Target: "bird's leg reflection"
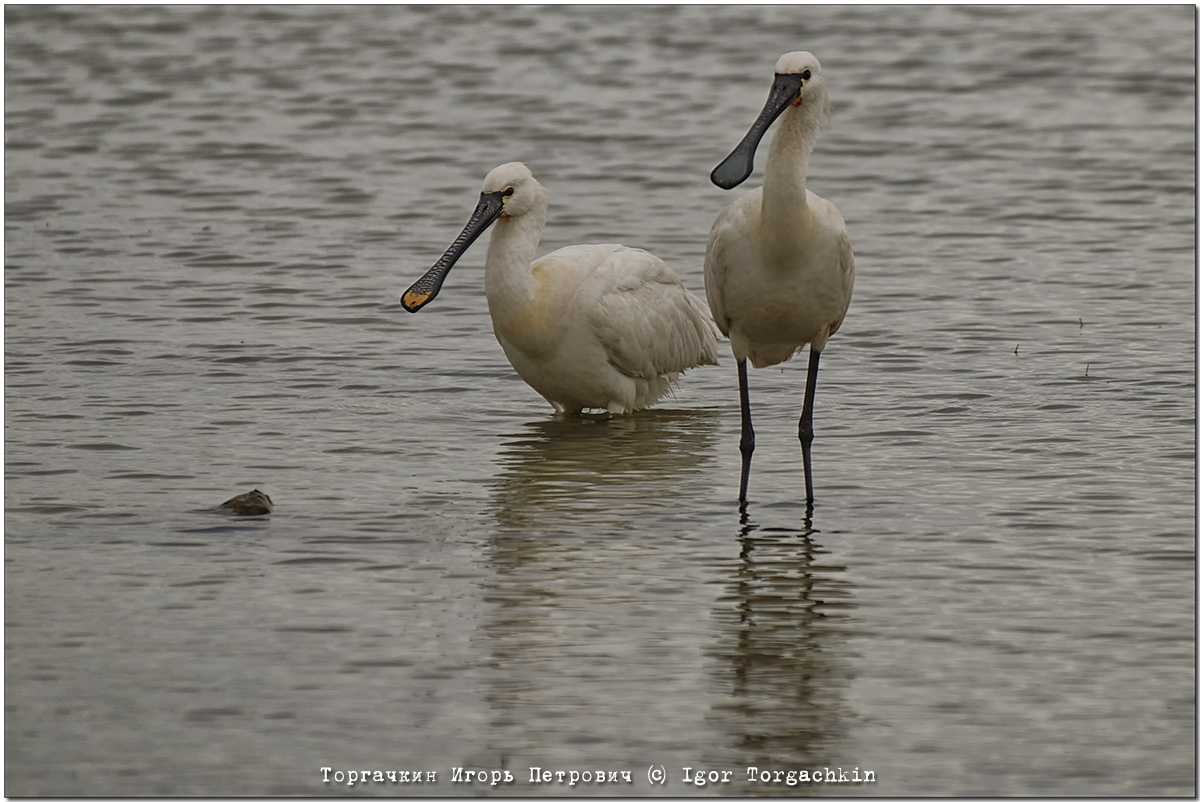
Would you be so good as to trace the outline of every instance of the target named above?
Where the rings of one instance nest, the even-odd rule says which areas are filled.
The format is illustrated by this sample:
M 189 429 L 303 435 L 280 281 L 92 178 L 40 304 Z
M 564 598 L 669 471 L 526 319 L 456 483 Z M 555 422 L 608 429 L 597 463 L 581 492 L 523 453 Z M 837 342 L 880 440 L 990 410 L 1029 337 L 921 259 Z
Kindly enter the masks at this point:
M 739 509 L 739 530 L 738 537 L 745 549 L 746 540 L 759 526 L 753 522 L 748 510 L 748 504 L 742 504 Z M 809 542 L 810 536 L 821 531 L 813 527 L 813 505 L 807 505 L 802 522 L 803 529 L 799 530 L 783 529 L 772 529 L 767 531 L 794 531 L 801 535 L 805 542 Z M 743 558 L 746 553 L 743 549 Z
M 728 688 L 728 696 L 715 706 L 710 716 L 747 760 L 773 760 L 784 764 L 823 757 L 845 726 L 845 690 L 849 683 L 848 664 L 843 652 L 851 591 L 842 566 L 829 563 L 829 555 L 816 539 L 810 513 L 801 528 L 763 525 L 743 509 L 738 517 L 739 554 L 730 563 L 727 591 L 720 598 L 713 619 L 723 622 L 713 649 L 721 657 L 716 663 L 718 681 Z
M 743 505 L 740 509 L 739 520 L 740 525 L 739 536 L 739 540 L 743 542 L 743 559 L 746 555 L 745 548 L 745 540 L 752 532 L 758 528 L 752 521 L 748 512 L 747 505 Z

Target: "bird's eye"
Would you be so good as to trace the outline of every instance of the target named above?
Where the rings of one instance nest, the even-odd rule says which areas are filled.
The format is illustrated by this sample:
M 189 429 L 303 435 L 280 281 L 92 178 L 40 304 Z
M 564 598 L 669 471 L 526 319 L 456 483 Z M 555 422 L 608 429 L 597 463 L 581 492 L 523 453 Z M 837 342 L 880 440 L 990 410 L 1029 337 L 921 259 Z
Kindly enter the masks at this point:
M 811 78 L 811 72 L 809 69 L 805 69 L 800 75 L 801 78 L 806 81 Z
M 505 197 L 513 195 L 515 191 L 513 187 L 509 187 L 502 192 Z

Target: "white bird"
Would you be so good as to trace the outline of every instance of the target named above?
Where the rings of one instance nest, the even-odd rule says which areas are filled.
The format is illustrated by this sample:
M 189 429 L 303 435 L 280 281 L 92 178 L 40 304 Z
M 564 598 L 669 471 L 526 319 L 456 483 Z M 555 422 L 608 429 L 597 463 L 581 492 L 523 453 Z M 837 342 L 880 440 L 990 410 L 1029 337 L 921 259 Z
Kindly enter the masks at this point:
M 578 414 L 587 409 L 622 414 L 648 407 L 668 392 L 681 373 L 690 368 L 718 363 L 717 335 L 704 304 L 686 290 L 676 272 L 660 259 L 643 250 L 612 244 L 581 245 L 563 248 L 535 260 L 546 218 L 549 195 L 524 164 L 515 161 L 498 166 L 486 176 L 478 205 L 463 230 L 439 260 L 402 295 L 402 307 L 414 313 L 434 299 L 450 269 L 470 245 L 490 224 L 498 221 L 487 250 L 484 285 L 495 336 L 518 375 L 560 413 Z
M 745 364 L 748 357 L 756 368 L 783 363 L 806 344 L 811 347 L 799 434 L 803 455 L 807 505 L 813 505 L 811 457 L 813 403 L 820 355 L 830 337 L 839 329 L 848 310 L 854 282 L 854 255 L 843 217 L 834 205 L 807 189 L 808 163 L 816 135 L 829 119 L 829 94 L 817 57 L 803 51 L 784 54 L 776 63 L 774 81 L 762 111 L 738 146 L 712 171 L 711 180 L 722 189 L 732 189 L 751 175 L 755 151 L 766 130 L 778 118 L 780 122 L 771 144 L 762 187 L 737 197 L 714 221 L 706 254 L 705 282 L 708 301 L 717 325 L 729 338 L 737 362 L 742 419 L 740 503 L 745 506 L 751 456 L 755 445 Z

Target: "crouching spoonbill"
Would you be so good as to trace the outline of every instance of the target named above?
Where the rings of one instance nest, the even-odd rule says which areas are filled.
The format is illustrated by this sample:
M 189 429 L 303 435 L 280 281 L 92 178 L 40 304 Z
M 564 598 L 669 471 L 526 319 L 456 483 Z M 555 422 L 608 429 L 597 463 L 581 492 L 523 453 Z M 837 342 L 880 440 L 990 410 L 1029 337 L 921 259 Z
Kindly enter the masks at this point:
M 649 406 L 666 394 L 685 369 L 718 363 L 717 335 L 704 304 L 686 290 L 677 274 L 660 259 L 643 250 L 611 244 L 569 246 L 535 259 L 547 215 L 548 193 L 523 163 L 513 162 L 498 166 L 485 177 L 480 199 L 466 226 L 438 261 L 402 295 L 402 308 L 415 313 L 435 298 L 451 268 L 483 231 L 496 222 L 486 255 L 485 290 L 495 335 L 516 373 L 560 413 L 577 414 L 588 408 L 620 415 Z
M 746 358 L 757 368 L 783 363 L 807 343 L 810 349 L 803 407 L 799 422 L 807 505 L 813 506 L 811 447 L 813 436 L 813 408 L 819 360 L 827 341 L 841 326 L 851 299 L 855 273 L 854 256 L 844 220 L 835 205 L 807 189 L 808 163 L 816 135 L 829 118 L 829 93 L 817 57 L 803 51 L 786 53 L 776 62 L 774 79 L 765 106 L 743 139 L 711 173 L 712 183 L 730 190 L 751 176 L 755 152 L 768 127 L 780 118 L 770 149 L 762 186 L 736 198 L 715 219 L 706 253 L 705 282 L 708 301 L 718 327 L 729 337 L 737 364 L 741 410 L 741 440 L 742 466 L 739 499 L 744 508 L 755 438 L 750 411 Z

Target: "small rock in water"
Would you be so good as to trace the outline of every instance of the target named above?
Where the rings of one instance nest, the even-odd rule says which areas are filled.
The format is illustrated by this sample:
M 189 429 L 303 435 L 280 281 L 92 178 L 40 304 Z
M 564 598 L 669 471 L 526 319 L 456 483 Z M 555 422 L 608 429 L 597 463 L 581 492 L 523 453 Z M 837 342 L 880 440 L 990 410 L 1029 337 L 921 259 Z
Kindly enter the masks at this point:
M 256 488 L 249 492 L 234 497 L 221 504 L 221 508 L 237 515 L 261 515 L 270 514 L 273 509 L 273 503 L 270 497 Z

